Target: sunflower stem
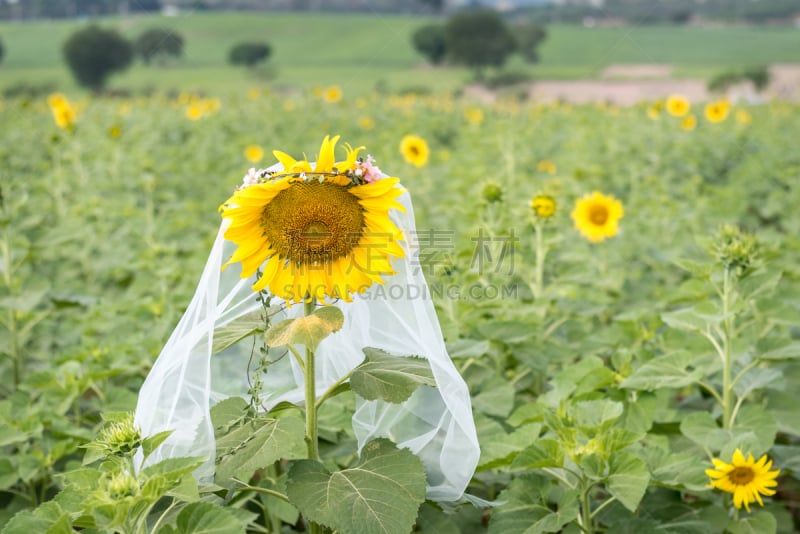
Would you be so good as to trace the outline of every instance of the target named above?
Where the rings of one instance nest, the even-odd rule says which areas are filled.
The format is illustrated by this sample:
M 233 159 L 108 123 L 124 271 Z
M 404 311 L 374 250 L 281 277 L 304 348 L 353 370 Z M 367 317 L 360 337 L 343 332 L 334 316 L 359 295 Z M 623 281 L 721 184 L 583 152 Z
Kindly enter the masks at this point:
M 731 342 L 732 320 L 728 315 L 730 311 L 731 299 L 731 291 L 730 270 L 727 266 L 724 271 L 723 280 L 723 296 L 722 300 L 724 321 L 723 338 L 723 389 L 722 393 L 723 425 L 723 429 L 727 430 L 731 428 L 732 422 L 732 374 Z
M 309 459 L 319 461 L 317 418 L 315 367 L 314 351 L 306 346 L 306 355 L 304 368 L 305 374 L 305 398 L 306 432 L 307 454 Z M 304 315 L 308 316 L 312 314 L 316 305 L 316 301 L 312 296 L 304 303 Z M 313 522 L 309 522 L 309 530 L 311 534 L 323 534 L 323 527 Z
M 583 527 L 583 531 L 589 534 L 593 534 L 592 522 L 593 518 L 591 507 L 590 493 L 592 486 L 588 484 L 582 493 L 581 511 Z
M 538 220 L 535 225 L 536 245 L 535 243 L 536 251 L 535 282 L 533 291 L 535 299 L 539 299 L 543 291 L 543 273 L 545 257 L 547 252 L 544 246 L 543 237 L 542 224 Z
M 306 434 L 305 438 L 307 443 L 308 458 L 314 460 L 319 460 L 317 422 L 315 367 L 314 351 L 310 348 L 306 346 L 305 371 L 305 401 L 306 423 Z M 316 302 L 314 298 L 310 298 L 304 305 L 304 315 L 308 316 L 312 314 L 315 308 Z

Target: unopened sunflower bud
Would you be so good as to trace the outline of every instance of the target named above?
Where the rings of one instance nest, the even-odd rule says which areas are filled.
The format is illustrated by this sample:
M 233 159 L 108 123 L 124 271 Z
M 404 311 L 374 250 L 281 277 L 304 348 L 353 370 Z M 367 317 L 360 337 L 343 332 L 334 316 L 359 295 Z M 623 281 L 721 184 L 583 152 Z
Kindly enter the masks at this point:
M 487 183 L 484 187 L 482 191 L 482 195 L 484 199 L 489 203 L 493 203 L 502 201 L 503 192 L 501 186 L 495 183 Z
M 713 252 L 717 259 L 722 262 L 725 267 L 730 270 L 740 274 L 752 265 L 756 259 L 757 255 L 757 242 L 755 236 L 744 232 L 738 227 L 734 225 L 723 225 L 718 232 L 713 247 Z
M 106 494 L 113 500 L 119 500 L 127 497 L 137 495 L 139 488 L 139 484 L 137 478 L 126 472 L 121 472 L 113 475 L 106 483 Z
M 112 455 L 125 456 L 133 454 L 140 445 L 142 440 L 140 431 L 134 425 L 133 416 L 128 413 L 122 420 L 113 422 L 107 425 L 101 432 L 97 440 L 99 448 Z

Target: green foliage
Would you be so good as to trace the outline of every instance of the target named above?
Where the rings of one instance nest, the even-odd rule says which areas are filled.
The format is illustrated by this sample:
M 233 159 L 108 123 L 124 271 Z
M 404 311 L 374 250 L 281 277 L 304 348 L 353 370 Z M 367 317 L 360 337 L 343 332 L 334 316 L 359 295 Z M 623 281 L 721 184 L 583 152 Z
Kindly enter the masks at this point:
M 145 64 L 149 64 L 154 59 L 160 58 L 165 59 L 168 55 L 177 58 L 183 54 L 184 41 L 183 37 L 173 29 L 161 28 L 152 28 L 141 33 L 137 38 L 134 44 L 135 53 L 142 59 Z
M 405 357 L 393 356 L 379 349 L 365 347 L 364 352 L 366 356 L 364 363 L 355 368 L 350 379 L 351 388 L 358 395 L 368 400 L 382 400 L 393 403 L 400 403 L 408 399 L 417 388 L 423 385 L 435 388 L 436 384 L 427 359 L 409 356 Z
M 339 308 L 331 306 L 316 309 L 313 313 L 308 316 L 284 320 L 270 327 L 266 332 L 264 337 L 266 342 L 269 346 L 280 346 L 296 344 L 303 345 L 315 351 L 319 343 L 329 335 L 341 329 L 344 322 L 344 316 Z
M 63 51 L 65 60 L 77 82 L 81 85 L 95 91 L 103 89 L 109 76 L 115 72 L 127 69 L 133 58 L 133 46 L 114 30 L 108 30 L 92 25 L 72 34 L 64 44 Z
M 443 61 L 447 52 L 447 46 L 444 26 L 437 24 L 432 24 L 419 27 L 412 35 L 412 41 L 414 48 L 432 64 L 437 65 Z
M 1 64 L 5 54 L 5 51 L 2 39 L 0 39 L 0 62 Z
M 529 23 L 513 25 L 512 29 L 516 42 L 516 49 L 522 56 L 527 63 L 537 63 L 539 60 L 538 46 L 547 38 L 547 32 L 545 28 L 537 23 Z
M 457 12 L 448 19 L 445 28 L 447 51 L 453 62 L 467 65 L 479 71 L 485 67 L 494 66 L 498 67 L 503 65 L 510 54 L 515 51 L 516 45 L 513 35 L 501 17 L 493 10 L 486 10 L 482 9 Z
M 398 449 L 389 441 L 383 439 L 370 442 L 364 446 L 360 460 L 352 468 L 332 473 L 321 463 L 311 460 L 303 460 L 294 464 L 289 473 L 287 493 L 292 503 L 311 520 L 345 533 L 360 534 L 406 534 L 413 526 L 419 507 L 425 499 L 425 473 L 421 460 L 407 450 Z
M 237 44 L 230 49 L 228 59 L 232 65 L 243 65 L 248 67 L 252 67 L 259 63 L 267 60 L 271 53 L 271 47 L 266 43 L 254 43 L 241 43 Z
M 751 68 L 726 71 L 718 74 L 711 78 L 708 83 L 708 87 L 709 91 L 721 93 L 726 91 L 730 87 L 739 83 L 750 81 L 758 92 L 765 89 L 770 82 L 771 76 L 767 66 L 756 66 Z

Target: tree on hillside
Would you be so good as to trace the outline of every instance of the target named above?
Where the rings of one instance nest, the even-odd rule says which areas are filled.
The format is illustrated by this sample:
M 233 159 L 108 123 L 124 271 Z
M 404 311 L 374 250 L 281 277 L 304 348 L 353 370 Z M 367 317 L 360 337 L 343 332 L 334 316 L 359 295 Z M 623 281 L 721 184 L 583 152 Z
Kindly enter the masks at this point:
M 63 51 L 67 64 L 78 83 L 94 91 L 99 91 L 105 86 L 108 76 L 114 72 L 126 69 L 130 64 L 133 58 L 133 46 L 116 31 L 103 29 L 93 25 L 73 33 L 64 44 Z
M 229 63 L 236 65 L 243 65 L 251 67 L 260 62 L 267 60 L 271 52 L 270 46 L 266 43 L 240 43 L 231 48 L 229 55 Z
M 482 78 L 483 68 L 490 66 L 502 66 L 510 54 L 515 51 L 516 44 L 513 35 L 503 20 L 495 11 L 486 9 L 464 11 L 454 14 L 447 22 L 445 28 L 448 54 L 454 62 L 468 65 L 476 70 L 476 77 Z
M 547 36 L 546 30 L 543 26 L 533 23 L 514 25 L 514 32 L 517 50 L 520 53 L 527 63 L 534 63 L 538 62 L 539 58 L 537 49 L 540 44 Z
M 164 28 L 152 28 L 140 34 L 136 41 L 134 46 L 136 54 L 143 60 L 145 64 L 149 64 L 153 59 L 160 58 L 164 59 L 169 56 L 177 58 L 181 56 L 183 51 L 184 41 L 183 37 L 176 31 Z
M 412 34 L 412 41 L 415 49 L 431 63 L 435 65 L 440 64 L 446 55 L 447 49 L 445 30 L 444 26 L 436 24 L 421 26 Z

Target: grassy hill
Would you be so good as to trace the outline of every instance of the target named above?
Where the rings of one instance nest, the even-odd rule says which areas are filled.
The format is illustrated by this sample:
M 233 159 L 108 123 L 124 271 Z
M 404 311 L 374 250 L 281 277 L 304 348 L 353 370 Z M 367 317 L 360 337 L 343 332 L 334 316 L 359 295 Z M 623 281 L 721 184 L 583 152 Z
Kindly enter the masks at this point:
M 455 67 L 428 69 L 409 43 L 412 31 L 430 19 L 401 16 L 262 13 L 192 13 L 170 18 L 155 16 L 102 19 L 99 24 L 116 27 L 131 39 L 145 29 L 156 26 L 175 28 L 186 40 L 185 58 L 169 67 L 146 67 L 137 63 L 129 71 L 113 79 L 112 87 L 228 91 L 270 80 L 279 85 L 306 87 L 338 83 L 350 94 L 371 91 L 378 83 L 396 91 L 411 86 L 428 86 L 435 90 L 453 90 L 471 77 L 467 70 Z M 707 77 L 726 68 L 774 62 L 800 62 L 800 31 L 789 28 L 757 27 L 704 28 L 684 27 L 654 27 L 588 28 L 561 25 L 549 27 L 549 36 L 541 50 L 541 64 L 532 67 L 515 58 L 506 68 L 527 71 L 538 78 L 582 78 L 595 76 L 608 65 L 618 63 L 671 63 L 678 75 Z M 0 36 L 5 44 L 6 56 L 0 68 L 0 90 L 19 83 L 51 83 L 66 91 L 76 88 L 61 61 L 61 45 L 70 33 L 87 22 L 77 21 L 0 23 Z M 271 44 L 274 52 L 266 68 L 251 71 L 226 65 L 229 46 L 243 40 L 264 40 Z

